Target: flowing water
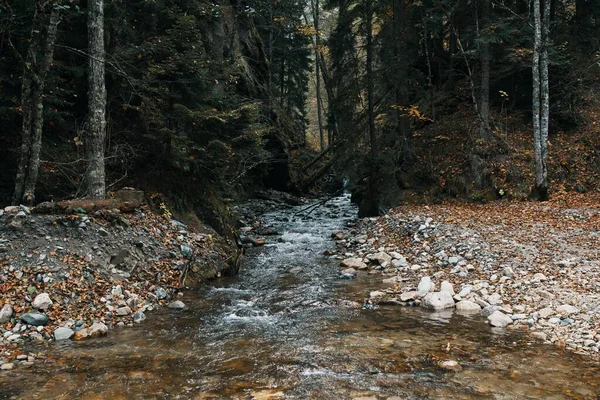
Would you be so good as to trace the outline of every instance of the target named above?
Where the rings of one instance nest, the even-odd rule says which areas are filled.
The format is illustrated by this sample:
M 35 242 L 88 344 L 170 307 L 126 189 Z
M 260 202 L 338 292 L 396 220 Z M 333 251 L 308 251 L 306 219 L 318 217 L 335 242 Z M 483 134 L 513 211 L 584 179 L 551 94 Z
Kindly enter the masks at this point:
M 356 216 L 346 196 L 333 200 L 307 217 L 293 215 L 299 208 L 267 214 L 263 220 L 282 233 L 263 248 L 250 254 L 239 276 L 218 281 L 217 286 L 190 293 L 183 299 L 190 309 L 182 312 L 162 310 L 151 313 L 148 320 L 132 329 L 115 330 L 106 338 L 91 341 L 54 344 L 47 350 L 55 356 L 52 362 L 34 365 L 33 369 L 8 371 L 0 373 L 0 398 L 45 399 L 62 398 L 75 399 L 273 399 L 277 398 L 322 399 L 590 398 L 597 399 L 600 394 L 600 365 L 555 347 L 529 344 L 527 336 L 489 328 L 482 317 L 464 317 L 451 312 L 429 313 L 418 309 L 392 306 L 369 310 L 349 308 L 344 300 L 360 301 L 379 280 L 370 276 L 348 281 L 338 279 L 338 263 L 323 256 L 323 251 L 333 245 L 330 235 Z M 440 369 L 436 359 L 458 359 L 463 371 L 451 372 Z

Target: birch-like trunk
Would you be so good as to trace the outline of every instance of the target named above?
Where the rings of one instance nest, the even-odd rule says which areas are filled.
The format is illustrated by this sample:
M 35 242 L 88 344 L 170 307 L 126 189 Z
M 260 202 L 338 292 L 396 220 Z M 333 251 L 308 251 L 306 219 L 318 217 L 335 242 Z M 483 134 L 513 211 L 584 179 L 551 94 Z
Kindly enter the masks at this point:
M 88 94 L 89 120 L 85 145 L 87 164 L 85 180 L 87 185 L 87 196 L 92 199 L 105 199 L 105 182 L 104 143 L 106 131 L 106 103 L 105 70 L 104 25 L 104 19 L 103 0 L 88 0 L 88 51 L 89 55 L 88 74 Z
M 489 109 L 490 81 L 490 51 L 488 39 L 490 21 L 489 20 L 489 4 L 490 0 L 481 0 L 481 15 L 480 38 L 481 64 L 481 79 L 480 102 L 480 111 L 481 115 L 480 128 L 480 137 L 486 139 L 490 137 L 490 125 L 489 121 L 490 117 Z
M 536 181 L 532 196 L 540 200 L 546 200 L 548 196 L 547 167 L 548 152 L 547 148 L 549 119 L 548 45 L 549 33 L 550 9 L 550 0 L 545 0 L 543 19 L 542 14 L 541 0 L 534 0 L 534 50 L 532 64 L 533 92 L 532 109 L 533 118 L 534 140 L 535 169 Z
M 59 20 L 59 12 L 54 4 L 50 4 L 51 9 L 48 21 L 45 39 L 43 47 L 38 29 L 40 24 L 38 17 L 45 14 L 36 8 L 32 24 L 32 30 L 29 49 L 25 58 L 21 92 L 21 104 L 23 117 L 22 128 L 22 141 L 20 158 L 15 179 L 15 189 L 12 200 L 13 204 L 25 203 L 32 204 L 35 199 L 35 190 L 39 170 L 43 128 L 43 98 L 46 76 L 52 64 Z M 41 53 L 41 61 L 38 62 L 38 53 Z

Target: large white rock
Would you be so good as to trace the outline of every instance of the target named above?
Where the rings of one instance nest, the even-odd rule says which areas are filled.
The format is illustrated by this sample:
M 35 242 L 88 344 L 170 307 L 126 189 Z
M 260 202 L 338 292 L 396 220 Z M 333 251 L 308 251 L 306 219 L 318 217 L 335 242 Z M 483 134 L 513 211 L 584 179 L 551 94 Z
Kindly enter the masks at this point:
M 443 292 L 447 292 L 453 295 L 455 294 L 453 286 L 449 281 L 446 280 L 442 282 L 440 286 L 440 291 Z
M 499 327 L 503 328 L 512 323 L 513 321 L 511 317 L 507 315 L 500 311 L 496 311 L 487 317 L 490 324 L 491 325 L 495 327 Z
M 463 300 L 456 303 L 456 307 L 457 311 L 463 312 L 466 313 L 475 313 L 481 311 L 481 306 L 476 303 L 473 302 L 468 300 Z
M 42 293 L 38 295 L 37 295 L 33 301 L 32 306 L 40 310 L 46 311 L 53 303 L 50 297 L 47 293 Z
M 454 300 L 451 294 L 447 292 L 434 292 L 432 293 L 428 293 L 421 301 L 421 306 L 428 309 L 441 310 L 451 308 L 455 306 Z
M 363 270 L 368 268 L 367 264 L 363 262 L 361 258 L 349 258 L 341 261 L 340 265 L 344 268 L 353 268 L 357 270 Z
M 434 289 L 434 285 L 430 277 L 426 276 L 422 277 L 418 285 L 417 291 L 421 294 L 425 294 L 433 291 Z

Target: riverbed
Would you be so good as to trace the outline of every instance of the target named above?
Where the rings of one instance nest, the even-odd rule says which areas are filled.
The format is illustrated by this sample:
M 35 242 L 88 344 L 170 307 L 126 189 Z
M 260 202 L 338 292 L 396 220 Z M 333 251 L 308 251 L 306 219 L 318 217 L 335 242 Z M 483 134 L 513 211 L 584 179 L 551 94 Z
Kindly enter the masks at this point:
M 0 373 L 0 398 L 37 399 L 69 398 L 88 399 L 221 399 L 269 399 L 274 398 L 323 399 L 589 398 L 595 400 L 600 393 L 600 364 L 554 346 L 533 343 L 527 335 L 489 327 L 484 318 L 462 316 L 449 311 L 433 313 L 416 308 L 394 306 L 360 307 L 366 294 L 380 283 L 368 275 L 352 280 L 339 279 L 338 261 L 324 256 L 323 252 L 334 245 L 330 236 L 356 218 L 356 211 L 346 195 L 332 200 L 307 215 L 297 207 L 263 215 L 263 225 L 281 233 L 269 238 L 265 247 L 249 251 L 239 275 L 186 294 L 183 299 L 188 308 L 182 311 L 164 309 L 153 312 L 145 322 L 131 329 L 116 329 L 105 338 L 84 342 L 53 343 L 42 350 L 52 356 L 44 363 L 37 363 L 31 368 Z M 446 360 L 457 361 L 461 370 L 450 371 L 439 366 Z

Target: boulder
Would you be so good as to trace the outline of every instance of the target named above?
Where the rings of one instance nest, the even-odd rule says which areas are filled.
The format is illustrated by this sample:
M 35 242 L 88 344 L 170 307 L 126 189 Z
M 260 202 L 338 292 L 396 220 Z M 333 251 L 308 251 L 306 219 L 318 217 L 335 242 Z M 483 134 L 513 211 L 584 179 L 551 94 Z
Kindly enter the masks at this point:
M 421 306 L 428 309 L 437 310 L 441 310 L 455 307 L 455 303 L 453 298 L 451 294 L 447 292 L 435 292 L 429 293 L 421 300 Z

